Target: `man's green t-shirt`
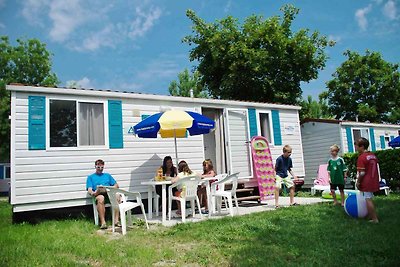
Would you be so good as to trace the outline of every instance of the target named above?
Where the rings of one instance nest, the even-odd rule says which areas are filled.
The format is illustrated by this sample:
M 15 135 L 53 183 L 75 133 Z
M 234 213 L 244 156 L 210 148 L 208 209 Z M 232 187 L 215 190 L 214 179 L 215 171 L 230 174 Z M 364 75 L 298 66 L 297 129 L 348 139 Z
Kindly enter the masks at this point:
M 347 168 L 344 161 L 341 157 L 337 157 L 336 159 L 332 159 L 332 158 L 328 161 L 328 165 L 327 169 L 330 174 L 331 183 L 334 184 L 344 184 L 344 172 L 347 171 Z

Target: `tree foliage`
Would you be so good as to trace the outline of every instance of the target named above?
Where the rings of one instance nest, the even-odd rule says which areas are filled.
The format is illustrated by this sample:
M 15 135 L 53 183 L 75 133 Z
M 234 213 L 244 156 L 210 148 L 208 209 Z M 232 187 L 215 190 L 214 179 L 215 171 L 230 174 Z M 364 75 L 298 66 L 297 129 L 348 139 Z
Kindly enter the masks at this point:
M 365 55 L 361 55 L 356 52 L 346 51 L 344 54 L 348 59 L 339 66 L 333 75 L 333 79 L 327 82 L 328 91 L 322 93 L 320 97 L 328 101 L 329 108 L 332 113 L 337 119 L 354 120 L 376 122 L 400 123 L 400 74 L 398 70 L 399 65 L 390 63 L 384 60 L 379 52 L 371 52 L 367 50 Z
M 185 37 L 183 42 L 195 47 L 190 50 L 190 60 L 199 62 L 197 69 L 201 76 L 201 80 L 208 90 L 212 97 L 226 99 L 247 100 L 282 103 L 287 104 L 295 104 L 299 102 L 302 92 L 299 84 L 317 78 L 319 70 L 324 69 L 327 58 L 324 49 L 329 45 L 334 45 L 317 32 L 310 33 L 308 29 L 301 29 L 296 32 L 292 32 L 292 23 L 300 10 L 291 5 L 282 6 L 283 16 L 275 16 L 265 19 L 261 16 L 253 15 L 244 20 L 242 25 L 234 18 L 230 16 L 212 23 L 207 23 L 196 15 L 194 11 L 188 10 L 187 15 L 192 22 L 193 34 Z
M 196 71 L 191 75 L 188 70 L 189 69 L 185 69 L 185 70 L 179 73 L 178 76 L 178 81 L 175 80 L 170 83 L 169 88 L 169 93 L 173 96 L 180 96 L 189 97 L 190 95 L 190 89 L 193 89 L 193 93 L 194 97 L 205 98 L 209 97 L 207 92 L 203 90 L 203 86 L 201 84 L 200 76 L 198 72 Z
M 327 105 L 326 101 L 325 101 L 321 99 L 319 101 L 315 100 L 309 95 L 306 100 L 303 99 L 300 103 L 301 108 L 300 113 L 300 120 L 302 121 L 307 118 L 321 119 L 325 118 L 326 119 L 333 118 L 333 117 L 329 111 L 328 105 Z
M 6 90 L 5 86 L 10 83 L 21 83 L 27 85 L 54 86 L 60 83 L 56 75 L 51 70 L 52 66 L 51 55 L 47 50 L 45 44 L 36 39 L 31 39 L 25 40 L 21 39 L 17 39 L 17 45 L 12 47 L 7 36 L 2 36 L 0 39 L 0 160 L 5 161 L 9 159 L 10 129 L 9 114 L 10 116 L 10 92 Z

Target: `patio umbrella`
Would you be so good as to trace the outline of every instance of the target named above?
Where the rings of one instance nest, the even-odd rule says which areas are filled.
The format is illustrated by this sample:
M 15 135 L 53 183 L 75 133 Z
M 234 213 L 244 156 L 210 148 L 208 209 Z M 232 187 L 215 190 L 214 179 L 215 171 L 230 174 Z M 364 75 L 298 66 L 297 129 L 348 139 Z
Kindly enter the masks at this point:
M 390 141 L 389 144 L 389 146 L 393 148 L 400 147 L 400 135 Z
M 178 155 L 176 138 L 182 138 L 187 137 L 187 133 L 194 135 L 206 134 L 215 128 L 215 122 L 207 117 L 195 112 L 178 110 L 171 110 L 155 114 L 143 120 L 133 127 L 136 135 L 142 138 L 157 138 L 158 134 L 163 138 L 174 138 L 176 162 L 178 163 Z

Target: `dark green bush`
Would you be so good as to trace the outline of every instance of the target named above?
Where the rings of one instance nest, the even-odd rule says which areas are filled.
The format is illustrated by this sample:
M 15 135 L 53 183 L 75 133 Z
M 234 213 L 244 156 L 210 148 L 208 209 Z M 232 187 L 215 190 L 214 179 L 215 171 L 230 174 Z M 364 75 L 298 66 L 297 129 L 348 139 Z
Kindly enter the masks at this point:
M 382 150 L 374 152 L 377 157 L 379 161 L 381 176 L 383 178 L 388 182 L 392 189 L 395 189 L 400 186 L 400 149 L 390 149 L 386 150 Z M 349 169 L 348 175 L 354 180 L 356 177 L 356 168 L 357 160 L 359 153 L 345 153 L 343 157 Z

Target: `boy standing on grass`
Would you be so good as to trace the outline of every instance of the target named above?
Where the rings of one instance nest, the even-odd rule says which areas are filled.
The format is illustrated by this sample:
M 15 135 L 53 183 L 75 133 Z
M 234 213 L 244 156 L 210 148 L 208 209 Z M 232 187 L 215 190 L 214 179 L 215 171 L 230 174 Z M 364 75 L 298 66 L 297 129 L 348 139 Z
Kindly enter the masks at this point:
M 298 205 L 294 200 L 294 193 L 295 189 L 294 184 L 291 178 L 288 174 L 288 171 L 296 181 L 297 177 L 292 170 L 293 167 L 292 160 L 290 157 L 292 153 L 292 148 L 288 145 L 283 146 L 283 154 L 277 158 L 275 168 L 276 175 L 275 182 L 275 208 L 279 208 L 279 195 L 282 183 L 285 183 L 286 187 L 290 189 L 290 206 Z
M 355 143 L 357 150 L 360 154 L 357 160 L 357 180 L 356 187 L 360 190 L 362 195 L 365 199 L 367 204 L 368 215 L 370 222 L 377 223 L 379 222 L 377 216 L 374 205 L 372 200 L 373 196 L 373 192 L 379 191 L 379 186 L 378 161 L 375 155 L 371 152 L 367 151 L 369 145 L 369 141 L 364 138 L 359 138 Z
M 330 147 L 331 159 L 329 159 L 327 168 L 330 185 L 330 189 L 334 201 L 334 205 L 338 205 L 338 204 L 335 192 L 336 188 L 338 188 L 340 192 L 341 200 L 341 205 L 344 206 L 344 188 L 345 180 L 347 176 L 347 168 L 344 161 L 342 157 L 338 157 L 338 153 L 340 149 L 338 145 L 335 144 Z

